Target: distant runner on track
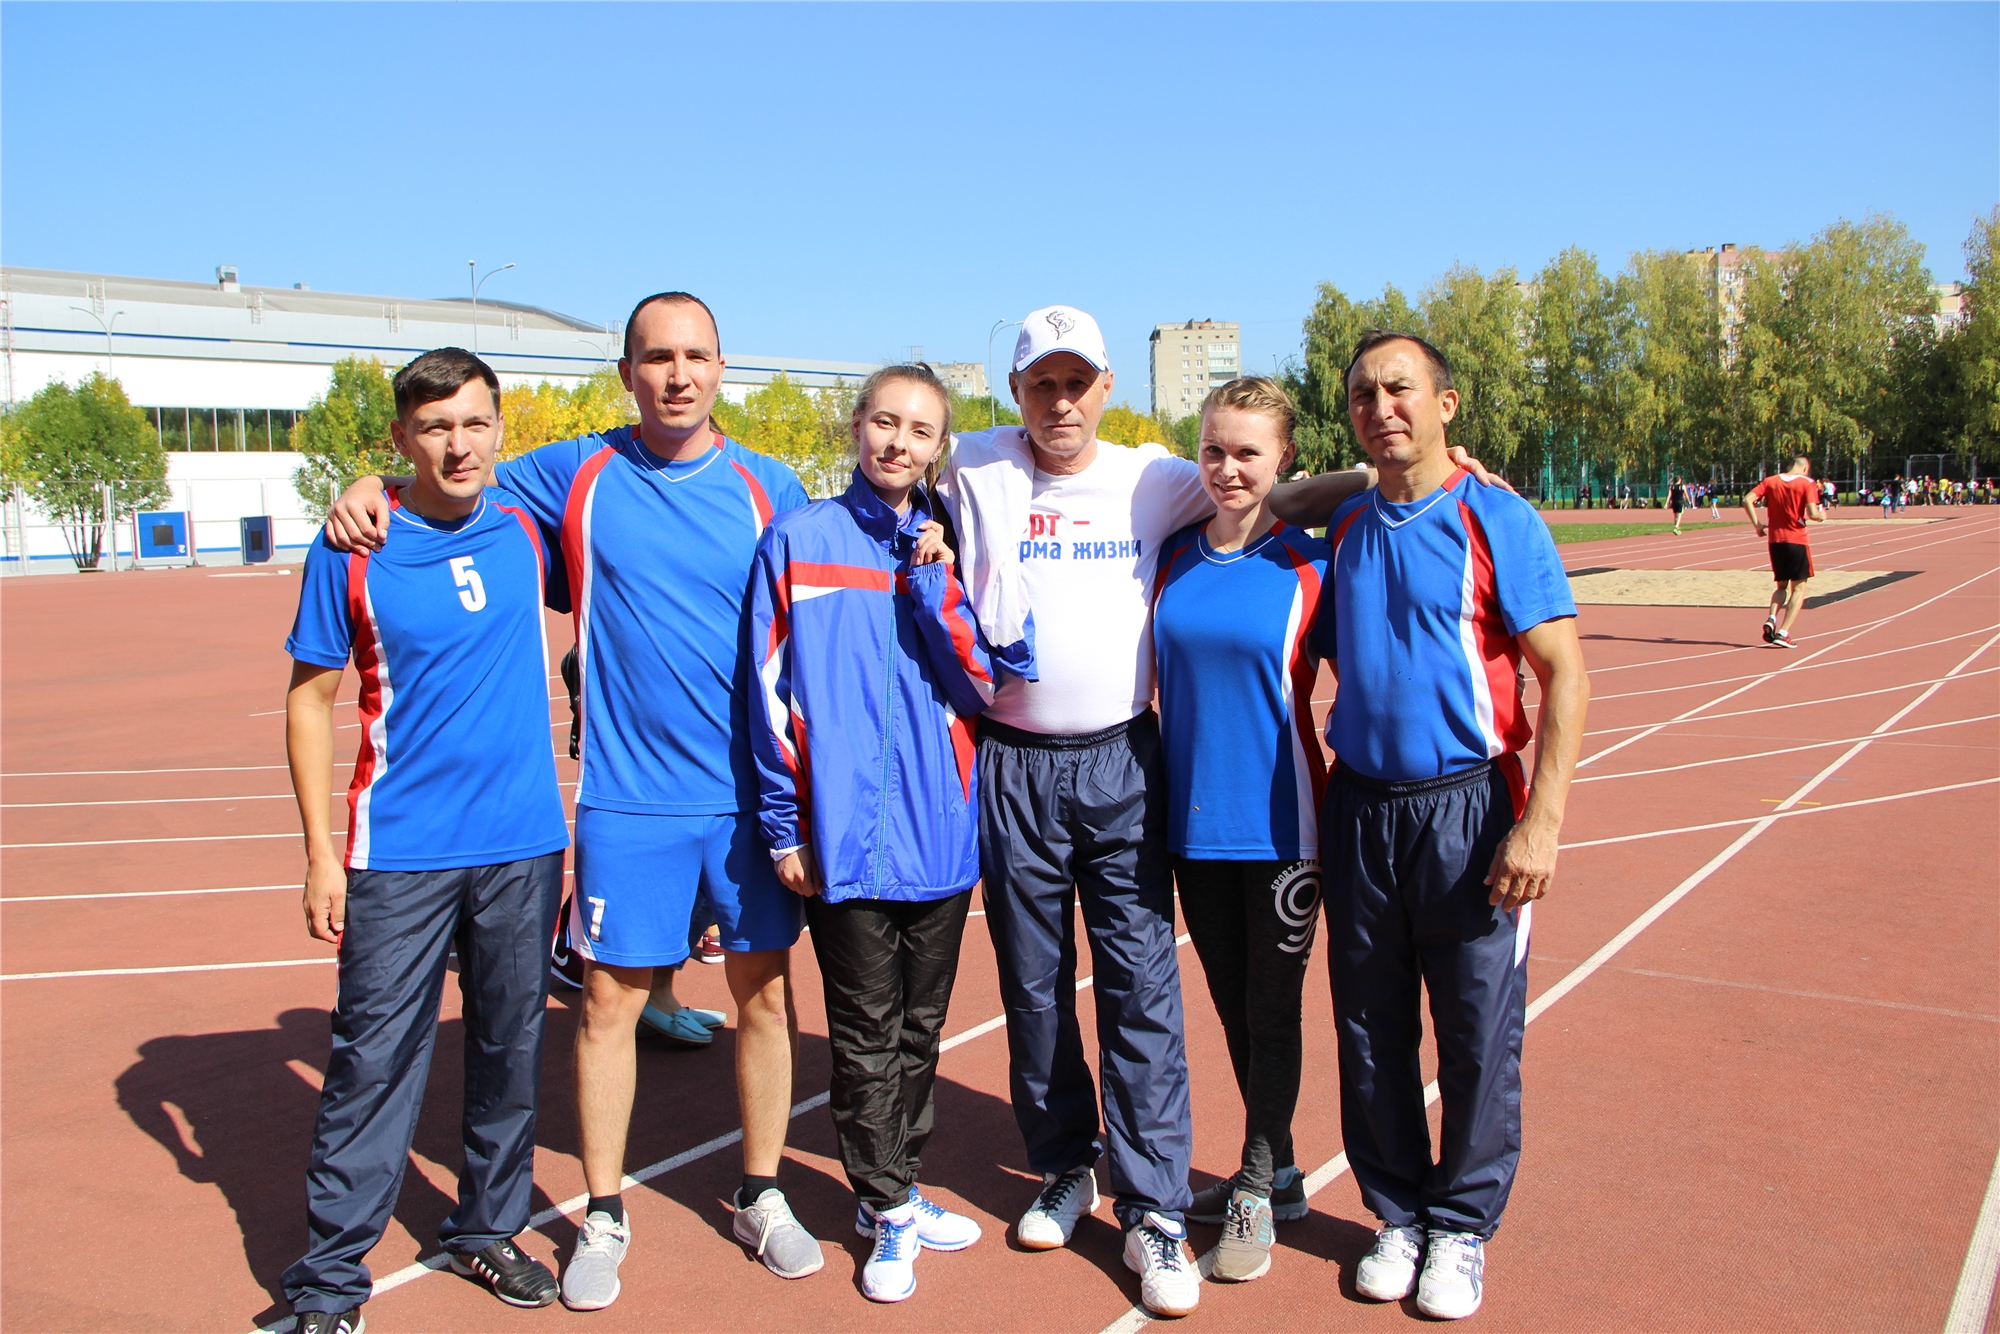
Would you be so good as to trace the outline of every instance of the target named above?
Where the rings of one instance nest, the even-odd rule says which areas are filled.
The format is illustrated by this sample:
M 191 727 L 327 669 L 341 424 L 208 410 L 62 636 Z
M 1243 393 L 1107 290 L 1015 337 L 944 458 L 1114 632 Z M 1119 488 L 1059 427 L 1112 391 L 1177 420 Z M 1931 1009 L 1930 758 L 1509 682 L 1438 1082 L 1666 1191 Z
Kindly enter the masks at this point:
M 1762 636 L 1767 644 L 1786 649 L 1796 647 L 1789 635 L 1805 600 L 1805 586 L 1814 574 L 1805 522 L 1824 522 L 1819 488 L 1810 478 L 1810 460 L 1798 454 L 1784 473 L 1768 476 L 1743 497 L 1743 507 L 1760 537 L 1768 536 L 1769 557 L 1775 584 Z M 1758 515 L 1755 505 L 1761 499 L 1765 515 Z

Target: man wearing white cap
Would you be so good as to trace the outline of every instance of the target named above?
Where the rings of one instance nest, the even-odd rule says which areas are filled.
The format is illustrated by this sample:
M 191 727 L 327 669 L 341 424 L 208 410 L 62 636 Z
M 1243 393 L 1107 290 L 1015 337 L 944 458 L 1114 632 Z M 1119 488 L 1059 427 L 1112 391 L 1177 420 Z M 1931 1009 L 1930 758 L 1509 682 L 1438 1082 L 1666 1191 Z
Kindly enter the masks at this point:
M 961 564 L 981 627 L 996 645 L 1033 637 L 1038 680 L 1006 675 L 980 725 L 981 853 L 988 924 L 999 960 L 1010 1050 L 1012 1103 L 1042 1190 L 1016 1227 L 1025 1249 L 1058 1249 L 1098 1202 L 1094 1164 L 1104 1154 L 1129 1266 L 1141 1276 L 1144 1305 L 1157 1315 L 1185 1315 L 1198 1304 L 1200 1279 L 1185 1241 L 1191 1140 L 1190 1109 L 1154 681 L 1149 599 L 1159 545 L 1173 532 L 1212 511 L 1195 464 L 1156 444 L 1125 447 L 1095 437 L 1115 383 L 1102 336 L 1091 315 L 1053 305 L 1026 316 L 1007 380 L 1025 424 L 957 437 L 945 489 L 958 524 Z M 1278 489 L 1272 504 L 1289 523 L 1324 523 L 1339 501 L 1370 483 L 1364 470 L 1327 474 Z M 1074 906 L 1079 899 L 1090 944 L 1102 1082 L 1103 1127 L 1076 1016 Z

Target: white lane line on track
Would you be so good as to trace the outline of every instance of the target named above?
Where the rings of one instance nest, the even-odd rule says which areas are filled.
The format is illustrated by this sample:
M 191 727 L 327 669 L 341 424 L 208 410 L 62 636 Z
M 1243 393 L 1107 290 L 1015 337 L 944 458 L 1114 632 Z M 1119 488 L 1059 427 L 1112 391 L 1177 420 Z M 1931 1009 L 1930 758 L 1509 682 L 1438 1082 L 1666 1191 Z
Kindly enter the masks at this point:
M 1846 737 L 1784 748 L 1634 771 L 1580 776 L 1572 779 L 1572 785 L 1662 774 L 1815 750 L 1851 743 L 1862 738 Z M 1990 713 L 1971 717 L 1901 729 L 1881 735 L 1880 739 L 1968 725 L 2000 718 L 2000 713 Z
M 628 1188 L 711 1155 L 740 1142 L 742 1136 L 740 1128 L 655 1163 L 626 1176 L 621 1185 Z M 375 1297 L 447 1266 L 448 1257 L 440 1253 L 375 1280 L 370 1296 Z M 536 1230 L 562 1216 L 576 1213 L 587 1203 L 588 1195 L 578 1195 L 534 1214 L 530 1219 L 526 1230 Z M 1004 1026 L 1004 1013 L 941 1042 L 939 1054 Z M 830 1093 L 822 1093 L 792 1106 L 792 1119 L 829 1103 Z M 259 1329 L 256 1334 L 280 1334 L 293 1328 L 294 1321 L 289 1318 Z M 1094 982 L 1094 974 L 1078 979 L 1075 990 L 1082 992 Z M 1176 946 L 1185 947 L 1191 938 L 1184 933 L 1176 938 Z
M 1996 1157 L 1995 1167 L 1990 1177 L 1944 1326 L 1944 1334 L 1980 1334 L 1985 1329 L 1995 1290 L 1996 1275 L 2000 1273 L 2000 1157 Z
M 0 779 L 53 777 L 149 775 L 222 772 L 239 772 L 289 769 L 285 764 L 250 765 L 78 771 L 27 771 L 0 773 Z M 335 759 L 336 767 L 352 762 Z
M 1651 978 L 1744 990 L 1803 999 L 1829 1001 L 1879 1008 L 1884 1008 L 1979 1022 L 2000 1024 L 2000 1015 L 1981 1013 L 1833 993 L 1825 993 L 1777 987 L 1753 983 L 1613 965 L 1611 971 Z
M 283 838 L 302 839 L 300 831 L 295 830 L 282 833 L 247 834 L 202 836 L 179 836 L 160 838 L 140 838 L 0 844 L 0 849 L 11 850 L 123 845 L 169 844 L 198 842 L 266 840 Z M 343 835 L 346 830 L 332 830 L 332 835 Z
M 194 965 L 75 970 L 0 975 L 0 982 L 59 979 L 219 972 L 335 964 L 338 960 L 332 956 L 316 958 Z
M 1748 691 L 1769 680 L 1788 673 L 1826 654 L 1831 653 L 1873 629 L 1907 616 L 1964 588 L 2000 573 L 2000 566 L 1996 566 L 1943 592 L 1908 607 L 1863 629 L 1858 629 L 1837 641 L 1722 695 L 1686 710 L 1672 718 L 1650 726 L 1630 737 L 1583 758 L 1581 763 L 1594 763 L 1615 752 L 1638 742 L 1674 724 L 1694 718 L 1714 707 Z
M 1760 823 L 1769 820 L 1821 814 L 1841 810 L 2000 784 L 2000 776 L 1850 801 L 1777 810 L 1765 815 L 1560 844 L 1561 851 L 1617 844 Z
M 187 896 L 283 890 L 302 890 L 302 881 L 287 884 L 232 887 L 202 888 L 161 891 L 125 891 L 54 895 L 29 895 L 0 897 L 0 906 L 16 903 Z
M 1949 678 L 1925 678 L 1881 688 L 1840 695 L 1719 713 L 1705 713 L 1689 720 L 1702 723 L 1729 718 L 1742 717 L 1872 697 L 1926 685 L 1941 684 Z M 1662 723 L 1645 723 L 1591 730 L 1584 733 L 1586 737 L 1608 735 L 1639 729 L 1650 729 L 1648 735 L 1680 721 L 1682 715 Z M 1578 768 L 1594 765 L 1603 756 L 1613 753 L 1628 743 L 1619 743 L 1580 762 Z M 2000 668 L 1986 668 L 1957 678 L 1963 680 L 2000 671 Z M 1632 740 L 1646 739 L 1642 735 Z
M 103 801 L 48 802 L 30 803 L 0 803 L 0 809 L 35 809 L 168 804 L 222 803 L 240 801 L 245 802 L 260 800 L 292 800 L 292 793 L 274 793 L 236 796 L 127 799 Z M 346 794 L 342 792 L 331 793 L 333 801 L 343 800 Z
M 1989 632 L 1993 626 L 1982 626 L 1959 634 L 1856 656 L 1802 664 L 1794 671 L 1801 672 L 1842 666 L 1955 642 Z M 1742 675 L 1680 685 L 1606 695 L 1594 695 L 1591 702 L 1640 697 L 1732 683 L 1761 677 L 1764 673 L 1747 673 Z
M 1941 688 L 1942 680 L 1925 691 L 1785 799 L 1774 812 L 1763 817 L 1728 846 L 1616 934 L 1607 943 L 1527 1006 L 1526 1022 L 1530 1024 L 1606 964 L 1666 912 L 1714 874 L 1874 740 L 1920 706 Z M 1348 1170 L 1344 1151 L 1306 1177 L 1306 1191 L 1309 1197 Z M 1134 1334 L 1152 1320 L 1142 1307 L 1134 1306 L 1104 1330 L 1102 1334 Z M 1955 674 L 2000 639 L 1998 634 L 1953 670 Z M 1435 1080 L 1425 1088 L 1426 1108 L 1440 1096 Z M 1986 1294 L 1990 1301 L 1993 1274 L 1989 1268 L 1986 1279 Z M 1983 1329 L 1984 1311 L 1982 1307 L 1980 1324 L 1973 1329 Z M 1981 1225 L 1987 1223 L 1986 1210 L 1982 1208 Z

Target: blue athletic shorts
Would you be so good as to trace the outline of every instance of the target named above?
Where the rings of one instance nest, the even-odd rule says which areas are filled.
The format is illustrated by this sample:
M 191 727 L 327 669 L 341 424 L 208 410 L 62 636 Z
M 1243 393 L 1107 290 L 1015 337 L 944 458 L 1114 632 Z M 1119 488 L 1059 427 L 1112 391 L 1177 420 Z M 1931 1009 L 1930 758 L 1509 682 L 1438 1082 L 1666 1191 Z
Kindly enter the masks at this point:
M 712 905 L 723 949 L 737 952 L 786 949 L 796 942 L 802 928 L 802 900 L 779 883 L 753 814 L 687 815 L 635 815 L 580 806 L 576 809 L 575 886 L 569 924 L 570 943 L 587 959 L 627 967 L 673 966 L 688 958 L 690 922 L 698 891 Z

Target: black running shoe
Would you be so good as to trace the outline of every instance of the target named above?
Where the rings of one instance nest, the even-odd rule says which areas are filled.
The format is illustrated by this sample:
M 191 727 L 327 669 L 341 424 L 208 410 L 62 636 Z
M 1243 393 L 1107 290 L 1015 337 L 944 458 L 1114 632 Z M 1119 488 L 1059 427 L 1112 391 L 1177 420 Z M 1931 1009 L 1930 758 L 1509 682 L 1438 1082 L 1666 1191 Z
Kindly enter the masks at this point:
M 539 1261 L 519 1251 L 511 1241 L 501 1241 L 490 1245 L 481 1251 L 470 1255 L 453 1253 L 450 1258 L 451 1267 L 458 1274 L 479 1279 L 491 1288 L 502 1301 L 517 1307 L 535 1308 L 551 1305 L 559 1294 L 558 1283 L 551 1271 Z
M 570 990 L 581 990 L 583 985 L 584 960 L 570 942 L 568 925 L 570 906 L 566 900 L 560 909 L 558 929 L 550 948 L 550 974 L 554 982 Z
M 298 1315 L 295 1334 L 363 1334 L 366 1326 L 360 1307 L 344 1311 L 338 1312 L 305 1312 Z
M 1775 621 L 1767 619 L 1762 628 L 1763 641 L 1768 644 L 1776 643 L 1778 633 Z

